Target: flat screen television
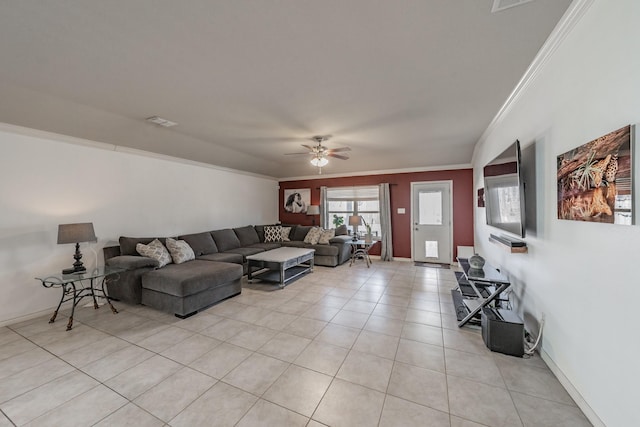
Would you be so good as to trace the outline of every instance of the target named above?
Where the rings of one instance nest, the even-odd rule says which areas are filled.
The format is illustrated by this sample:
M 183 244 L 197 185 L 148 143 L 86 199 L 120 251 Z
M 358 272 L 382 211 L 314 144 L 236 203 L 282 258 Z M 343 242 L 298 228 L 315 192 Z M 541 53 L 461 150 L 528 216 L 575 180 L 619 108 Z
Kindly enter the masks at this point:
M 525 206 L 524 183 L 522 169 L 520 144 L 517 140 L 484 167 L 483 172 L 484 179 L 486 216 L 487 224 L 519 237 L 525 237 Z

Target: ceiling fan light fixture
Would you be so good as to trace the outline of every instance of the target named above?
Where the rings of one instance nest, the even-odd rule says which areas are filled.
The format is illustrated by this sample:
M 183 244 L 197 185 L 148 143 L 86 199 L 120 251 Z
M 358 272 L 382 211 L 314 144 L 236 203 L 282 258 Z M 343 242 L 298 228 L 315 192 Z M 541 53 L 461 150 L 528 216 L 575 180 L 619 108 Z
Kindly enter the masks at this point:
M 310 161 L 313 166 L 318 167 L 322 167 L 328 164 L 328 159 L 327 159 L 323 157 L 315 157 L 310 160 Z

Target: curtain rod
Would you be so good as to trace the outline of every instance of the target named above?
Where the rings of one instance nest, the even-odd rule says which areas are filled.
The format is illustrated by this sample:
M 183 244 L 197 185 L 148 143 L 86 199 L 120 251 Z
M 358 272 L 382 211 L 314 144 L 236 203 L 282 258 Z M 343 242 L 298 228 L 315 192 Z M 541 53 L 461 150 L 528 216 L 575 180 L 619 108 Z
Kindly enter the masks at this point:
M 380 184 L 374 184 L 372 185 L 367 185 L 343 186 L 346 187 L 361 187 L 372 186 L 376 186 Z M 400 184 L 394 183 L 389 183 L 389 186 L 396 186 Z M 322 187 L 315 187 L 315 189 L 319 190 Z M 336 186 L 338 187 L 330 187 L 332 188 L 336 188 L 341 186 Z

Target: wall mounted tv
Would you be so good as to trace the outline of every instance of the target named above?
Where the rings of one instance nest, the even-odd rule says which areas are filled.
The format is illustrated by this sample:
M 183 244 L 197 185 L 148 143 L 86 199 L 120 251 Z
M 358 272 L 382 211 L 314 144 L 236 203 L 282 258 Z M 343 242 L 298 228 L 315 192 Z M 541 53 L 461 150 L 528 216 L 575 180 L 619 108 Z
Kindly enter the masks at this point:
M 485 192 L 485 200 L 487 224 L 520 237 L 525 237 L 525 208 L 524 185 L 522 170 L 520 144 L 517 140 L 483 168 Z

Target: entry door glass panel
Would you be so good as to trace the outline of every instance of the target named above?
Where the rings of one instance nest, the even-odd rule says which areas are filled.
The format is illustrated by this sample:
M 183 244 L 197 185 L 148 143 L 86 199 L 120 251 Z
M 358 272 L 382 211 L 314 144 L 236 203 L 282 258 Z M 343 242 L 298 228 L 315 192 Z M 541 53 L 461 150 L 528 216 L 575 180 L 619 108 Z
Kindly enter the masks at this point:
M 413 212 L 413 229 L 412 233 L 413 241 L 413 256 L 415 261 L 442 263 L 448 264 L 452 262 L 452 247 L 451 192 L 451 182 L 434 182 L 432 183 L 419 183 L 413 184 L 413 194 L 412 198 Z

